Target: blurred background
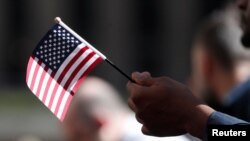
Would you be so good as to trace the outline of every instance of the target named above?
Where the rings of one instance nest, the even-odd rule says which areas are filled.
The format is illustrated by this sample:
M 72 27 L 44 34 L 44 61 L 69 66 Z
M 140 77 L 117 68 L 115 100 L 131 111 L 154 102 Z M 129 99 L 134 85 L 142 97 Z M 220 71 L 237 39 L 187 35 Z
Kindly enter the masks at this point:
M 61 16 L 62 20 L 89 42 L 103 53 L 118 66 L 128 74 L 134 71 L 142 71 L 146 70 L 151 72 L 153 76 L 167 75 L 181 82 L 185 82 L 190 71 L 190 62 L 189 57 L 193 36 L 199 23 L 214 10 L 223 6 L 226 0 L 165 0 L 107 0 L 103 1 L 95 0 L 9 0 L 1 0 L 0 3 L 0 106 L 0 141 L 25 140 L 29 138 L 36 140 L 34 136 L 50 141 L 62 140 L 63 134 L 60 130 L 60 123 L 54 115 L 30 92 L 25 83 L 26 69 L 29 56 L 41 38 L 53 24 L 54 17 Z M 96 75 L 107 80 L 112 84 L 123 94 L 124 100 L 127 96 L 126 87 L 127 79 L 103 61 L 90 75 Z

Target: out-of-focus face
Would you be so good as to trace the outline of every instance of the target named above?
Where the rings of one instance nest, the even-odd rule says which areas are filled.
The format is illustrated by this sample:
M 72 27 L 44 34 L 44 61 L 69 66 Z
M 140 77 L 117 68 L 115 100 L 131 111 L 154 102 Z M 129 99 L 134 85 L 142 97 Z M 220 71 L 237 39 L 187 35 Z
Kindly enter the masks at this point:
M 64 121 L 65 134 L 66 134 L 67 141 L 98 141 L 99 139 L 99 134 L 98 136 L 99 128 L 94 119 L 92 119 L 86 116 L 81 116 L 81 114 L 79 114 L 79 110 L 77 110 L 78 107 L 74 105 L 73 104 L 70 108 L 69 112 L 66 117 Z
M 210 62 L 215 60 L 211 58 L 213 57 L 204 49 L 204 44 L 202 43 L 197 42 L 192 50 L 191 57 L 192 65 L 191 84 L 191 89 L 196 96 L 206 101 L 207 103 L 212 105 L 215 102 L 219 102 L 221 97 L 220 94 L 215 92 L 215 88 L 213 87 L 214 73 L 211 72 L 211 65 L 213 65 L 215 64 Z
M 191 56 L 192 66 L 191 70 L 192 72 L 191 76 L 190 87 L 192 91 L 197 97 L 202 99 L 203 100 L 212 107 L 217 109 L 220 105 L 221 99 L 224 96 L 220 93 L 216 92 L 217 89 L 218 91 L 218 87 L 215 87 L 215 86 L 214 82 L 217 81 L 218 77 L 219 76 L 221 72 L 220 71 L 216 71 L 215 69 L 219 69 L 217 63 L 216 58 L 213 57 L 213 55 L 209 54 L 207 50 L 205 49 L 205 45 L 202 43 L 196 42 L 192 50 Z
M 205 77 L 203 72 L 204 59 L 205 55 L 204 50 L 200 47 L 197 46 L 202 46 L 202 44 L 199 44 L 197 43 L 194 48 L 193 47 L 191 54 L 192 68 L 191 84 L 191 88 L 194 94 L 198 97 L 204 97 L 201 94 L 205 91 L 206 87 Z
M 241 26 L 243 30 L 242 42 L 244 46 L 249 47 L 250 47 L 250 0 L 236 0 L 237 5 L 241 12 Z

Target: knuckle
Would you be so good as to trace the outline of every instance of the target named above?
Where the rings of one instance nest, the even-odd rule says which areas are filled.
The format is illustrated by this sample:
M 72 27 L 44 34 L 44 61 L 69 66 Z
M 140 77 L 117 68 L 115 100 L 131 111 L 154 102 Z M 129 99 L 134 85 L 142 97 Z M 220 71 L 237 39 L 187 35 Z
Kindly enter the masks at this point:
M 140 123 L 143 124 L 144 123 L 143 119 L 139 117 L 137 113 L 135 115 L 136 120 Z
M 143 97 L 137 94 L 134 94 L 131 98 L 133 102 L 137 105 L 141 105 L 142 99 L 141 101 L 142 98 L 140 97 Z
M 130 83 L 132 82 L 128 82 L 126 86 L 128 91 L 131 92 L 133 89 L 133 85 Z
M 131 100 L 135 103 L 139 103 L 141 100 L 141 96 L 142 98 L 140 91 L 138 91 L 135 87 L 135 90 L 134 88 L 132 92 L 131 90 L 131 97 L 130 95 Z
M 128 88 L 129 95 L 130 93 L 130 98 L 133 99 L 135 98 L 138 92 L 137 91 L 136 87 L 130 86 Z
M 136 76 L 140 73 L 138 72 L 133 72 L 131 75 L 132 78 L 136 78 Z
M 148 122 L 147 121 L 146 117 L 144 113 L 144 108 L 139 107 L 137 110 L 136 114 L 135 115 L 135 116 L 137 120 L 143 122 L 144 123 Z
M 130 85 L 130 82 L 127 82 L 126 86 L 127 88 L 128 89 Z
M 151 135 L 150 131 L 144 124 L 141 129 L 142 133 L 145 135 Z
M 132 100 L 130 99 L 128 99 L 128 105 L 130 108 L 132 110 L 136 112 L 136 108 Z

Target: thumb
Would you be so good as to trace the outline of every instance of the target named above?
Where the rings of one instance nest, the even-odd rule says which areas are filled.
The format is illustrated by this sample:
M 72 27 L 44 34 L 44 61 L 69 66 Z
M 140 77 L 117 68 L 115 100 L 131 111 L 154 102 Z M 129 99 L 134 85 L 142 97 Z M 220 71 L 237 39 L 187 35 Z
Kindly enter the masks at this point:
M 149 86 L 153 84 L 153 78 L 152 78 L 150 73 L 148 72 L 138 73 L 140 72 L 135 72 L 133 73 L 132 74 L 132 78 L 137 84 L 145 86 Z

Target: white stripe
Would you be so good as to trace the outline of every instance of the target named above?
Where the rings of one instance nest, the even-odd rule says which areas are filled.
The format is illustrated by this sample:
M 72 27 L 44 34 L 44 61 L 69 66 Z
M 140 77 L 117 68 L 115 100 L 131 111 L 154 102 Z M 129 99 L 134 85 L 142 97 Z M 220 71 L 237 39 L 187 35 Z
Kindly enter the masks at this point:
M 44 81 L 42 80 L 41 79 L 42 74 L 44 70 L 45 65 L 43 62 L 40 67 L 39 65 L 39 69 L 37 74 L 36 75 L 35 83 L 33 89 L 33 93 L 36 95 L 37 94 L 38 86 L 40 82 L 40 81 Z
M 78 74 L 76 76 L 72 82 L 69 86 L 69 87 L 68 91 L 72 91 L 74 87 L 75 86 L 77 81 L 79 80 L 83 73 L 85 73 L 86 70 L 97 60 L 100 56 L 96 54 L 97 55 L 95 55 L 85 64 L 87 65 L 83 67 L 82 70 L 80 70 Z
M 60 108 L 61 108 L 62 106 L 63 110 L 61 113 L 60 115 L 58 111 L 58 114 L 56 115 L 60 120 L 62 118 L 62 114 L 64 110 L 66 105 L 66 101 L 71 97 L 73 96 L 67 91 L 66 90 L 63 96 L 64 97 L 66 97 L 67 98 L 64 105 L 60 105 L 59 109 Z
M 81 76 L 91 65 L 92 64 L 94 63 L 99 56 L 98 55 L 94 55 L 82 68 L 77 74 L 74 78 L 70 85 L 71 86 L 78 80 Z M 59 107 L 59 110 L 57 116 L 60 117 L 61 117 L 65 107 L 66 102 L 70 94 L 65 94 L 63 97 L 62 101 Z M 68 87 L 70 88 L 66 91 L 70 91 L 71 87 Z
M 71 96 L 69 92 L 68 94 L 67 90 L 65 94 L 64 93 L 63 99 L 61 103 L 62 104 L 58 103 L 60 104 L 59 110 L 57 116 L 60 117 L 61 117 L 66 105 L 67 99 L 68 101 L 69 96 Z
M 45 104 L 48 108 L 49 104 L 52 94 L 53 90 L 57 82 L 53 79 L 52 80 L 51 85 L 50 85 L 48 93 L 45 101 Z M 52 90 L 52 88 L 53 88 L 53 89 Z
M 62 72 L 70 61 L 71 61 L 80 50 L 86 46 L 83 42 L 82 44 L 78 45 L 74 51 L 70 54 L 59 68 L 56 74 L 55 75 L 54 79 L 56 79 L 57 80 Z
M 44 90 L 45 92 L 46 87 L 48 84 L 47 85 L 49 78 L 52 76 L 50 76 L 52 72 L 52 70 L 51 69 L 47 69 L 49 70 L 45 73 L 45 77 L 42 84 L 41 91 L 39 97 L 40 100 L 42 101 L 44 94 Z
M 56 106 L 58 102 L 59 98 L 64 86 L 72 74 L 73 72 L 79 65 L 92 51 L 89 49 L 85 51 L 75 62 L 65 75 L 61 83 L 60 84 L 59 88 L 56 92 L 55 98 L 54 98 L 51 110 L 54 112 L 56 108 Z
M 63 71 L 67 65 L 71 60 L 84 46 L 84 44 L 80 44 L 66 59 L 60 67 L 52 80 L 51 86 L 49 88 L 45 103 L 46 106 L 49 106 L 50 98 L 51 100 L 52 93 L 55 88 L 57 81 L 60 75 Z
M 30 89 L 32 81 L 32 80 L 34 73 L 38 60 L 36 57 L 34 61 L 34 59 L 32 59 L 32 65 L 29 73 L 28 80 L 28 86 Z
M 61 95 L 64 88 L 60 85 L 59 84 L 59 88 L 56 92 L 55 99 L 54 97 L 53 103 L 51 109 L 51 110 L 54 114 L 55 108 L 56 110 L 56 105 L 57 105 L 60 95 Z

